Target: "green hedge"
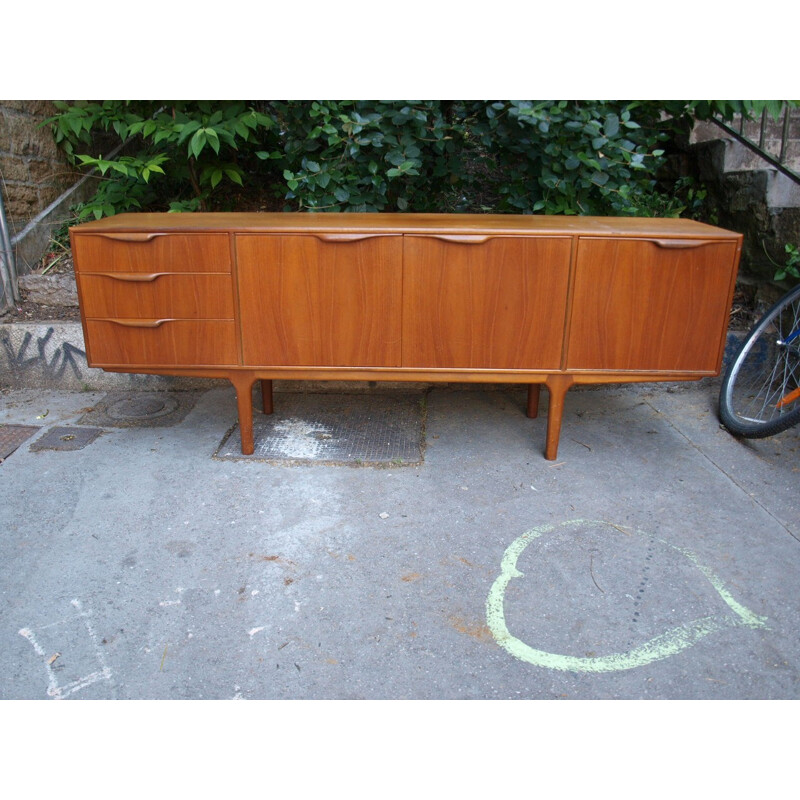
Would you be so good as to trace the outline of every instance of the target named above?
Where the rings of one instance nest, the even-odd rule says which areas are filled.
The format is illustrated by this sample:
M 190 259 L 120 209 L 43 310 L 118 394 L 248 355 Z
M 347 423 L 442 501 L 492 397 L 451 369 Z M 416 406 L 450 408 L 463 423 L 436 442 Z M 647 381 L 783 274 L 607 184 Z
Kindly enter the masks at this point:
M 49 121 L 56 139 L 76 164 L 98 169 L 103 179 L 94 198 L 76 209 L 80 218 L 100 217 L 130 210 L 235 210 L 249 203 L 262 207 L 310 211 L 352 211 L 471 212 L 677 216 L 702 196 L 689 180 L 665 190 L 657 181 L 671 135 L 695 114 L 708 114 L 712 106 L 697 102 L 565 101 L 103 101 L 95 103 L 59 104 L 59 114 Z M 102 146 L 107 153 L 120 143 L 125 145 L 114 159 L 94 154 Z M 741 101 L 718 104 L 729 112 L 742 108 Z

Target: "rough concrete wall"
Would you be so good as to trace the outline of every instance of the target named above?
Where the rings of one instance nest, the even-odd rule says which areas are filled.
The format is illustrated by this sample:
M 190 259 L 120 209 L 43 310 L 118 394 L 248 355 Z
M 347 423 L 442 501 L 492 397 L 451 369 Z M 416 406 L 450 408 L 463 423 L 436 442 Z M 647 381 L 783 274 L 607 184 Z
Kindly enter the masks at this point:
M 3 199 L 12 237 L 18 234 L 31 220 L 78 180 L 79 176 L 68 163 L 64 155 L 56 146 L 49 126 L 39 127 L 44 120 L 57 112 L 51 101 L 0 100 L 0 171 Z
M 696 145 L 694 151 L 700 178 L 708 189 L 719 211 L 718 223 L 722 226 L 745 234 L 739 276 L 746 282 L 770 282 L 776 270 L 775 262 L 783 264 L 787 258 L 783 248 L 786 243 L 800 244 L 800 208 L 770 208 L 767 202 L 769 174 L 767 170 L 749 170 L 724 173 L 725 144 L 721 141 L 708 141 Z

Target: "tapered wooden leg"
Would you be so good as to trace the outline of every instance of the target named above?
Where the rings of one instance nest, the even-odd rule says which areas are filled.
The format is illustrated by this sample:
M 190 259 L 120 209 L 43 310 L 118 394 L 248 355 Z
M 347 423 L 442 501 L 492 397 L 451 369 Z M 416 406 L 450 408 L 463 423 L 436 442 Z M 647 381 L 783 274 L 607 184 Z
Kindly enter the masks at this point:
M 263 414 L 273 414 L 273 388 L 271 380 L 261 380 L 262 402 Z
M 230 379 L 236 391 L 241 441 L 241 453 L 247 455 L 254 453 L 252 392 L 253 378 L 248 375 Z
M 530 418 L 537 418 L 538 414 L 540 394 L 540 384 L 531 384 L 528 386 L 527 415 Z
M 573 382 L 572 377 L 563 375 L 550 376 L 546 382 L 549 394 L 549 401 L 545 456 L 546 460 L 555 460 L 557 455 L 565 396 Z

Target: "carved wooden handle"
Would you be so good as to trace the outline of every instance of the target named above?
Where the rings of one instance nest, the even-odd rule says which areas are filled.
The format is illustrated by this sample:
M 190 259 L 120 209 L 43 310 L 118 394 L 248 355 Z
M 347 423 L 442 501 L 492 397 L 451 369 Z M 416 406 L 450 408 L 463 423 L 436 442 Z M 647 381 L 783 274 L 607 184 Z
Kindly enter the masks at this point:
M 659 247 L 666 249 L 685 249 L 702 247 L 702 246 L 715 243 L 709 240 L 687 239 L 648 239 Z
M 156 273 L 95 273 L 96 275 L 124 282 L 134 282 L 136 283 L 151 282 L 162 276 L 171 274 L 173 273 L 160 272 Z
M 399 234 L 367 233 L 314 233 L 313 236 L 321 241 L 330 242 L 354 242 L 372 238 L 387 236 L 396 236 Z
M 127 319 L 112 318 L 104 320 L 124 327 L 141 328 L 147 328 L 149 329 L 156 328 L 166 322 L 173 321 L 169 318 L 165 319 Z
M 433 234 L 428 238 L 433 238 L 444 241 L 465 244 L 482 244 L 494 237 L 487 235 L 461 234 Z
M 95 234 L 103 238 L 105 238 L 120 241 L 136 243 L 148 242 L 166 234 L 160 233 L 148 232 L 144 233 L 128 232 L 123 233 L 105 233 Z

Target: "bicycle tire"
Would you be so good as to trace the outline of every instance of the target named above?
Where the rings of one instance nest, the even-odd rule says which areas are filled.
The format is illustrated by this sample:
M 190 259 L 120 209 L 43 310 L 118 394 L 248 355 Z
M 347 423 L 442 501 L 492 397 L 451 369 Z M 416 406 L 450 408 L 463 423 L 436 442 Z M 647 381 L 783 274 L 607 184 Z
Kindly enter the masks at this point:
M 763 438 L 776 434 L 800 423 L 800 396 L 781 406 L 781 401 L 800 387 L 800 336 L 787 345 L 783 340 L 800 327 L 800 285 L 786 294 L 768 310 L 754 326 L 737 350 L 725 372 L 719 397 L 719 418 L 726 429 L 735 436 L 749 438 Z

